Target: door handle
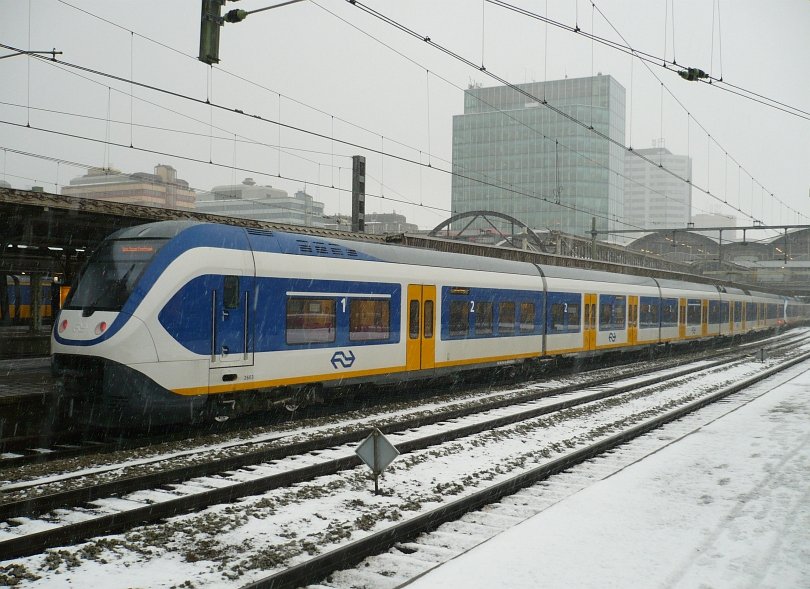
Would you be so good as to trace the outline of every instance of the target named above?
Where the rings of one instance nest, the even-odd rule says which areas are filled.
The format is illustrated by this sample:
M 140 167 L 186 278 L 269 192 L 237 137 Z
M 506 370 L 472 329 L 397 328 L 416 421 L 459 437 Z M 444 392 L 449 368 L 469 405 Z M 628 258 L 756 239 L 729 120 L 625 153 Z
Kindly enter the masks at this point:
M 221 348 L 221 355 L 223 356 L 227 356 L 229 353 L 229 347 L 225 345 L 222 345 Z

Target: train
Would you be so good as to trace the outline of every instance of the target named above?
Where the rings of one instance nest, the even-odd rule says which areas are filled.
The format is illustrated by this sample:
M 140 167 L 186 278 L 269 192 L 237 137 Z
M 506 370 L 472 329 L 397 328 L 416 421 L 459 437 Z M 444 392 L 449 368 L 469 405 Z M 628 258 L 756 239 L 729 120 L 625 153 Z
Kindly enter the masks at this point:
M 5 282 L 5 300 L 0 292 L 0 321 L 19 324 L 29 321 L 33 315 L 31 280 L 30 275 L 22 274 L 13 274 L 3 273 L 0 277 L 0 282 Z M 59 285 L 54 283 L 52 277 L 46 277 L 40 281 L 39 313 L 41 318 L 46 321 L 50 321 L 58 310 L 59 302 L 52 297 L 59 295 Z
M 54 323 L 51 342 L 53 370 L 84 420 L 102 426 L 150 426 L 218 420 L 282 402 L 294 407 L 315 399 L 326 399 L 349 386 L 399 383 L 459 375 L 468 370 L 523 370 L 556 357 L 583 356 L 771 330 L 805 320 L 809 307 L 798 299 L 735 288 L 433 251 L 383 243 L 323 238 L 307 234 L 189 221 L 164 221 L 120 230 L 103 241 L 83 266 Z

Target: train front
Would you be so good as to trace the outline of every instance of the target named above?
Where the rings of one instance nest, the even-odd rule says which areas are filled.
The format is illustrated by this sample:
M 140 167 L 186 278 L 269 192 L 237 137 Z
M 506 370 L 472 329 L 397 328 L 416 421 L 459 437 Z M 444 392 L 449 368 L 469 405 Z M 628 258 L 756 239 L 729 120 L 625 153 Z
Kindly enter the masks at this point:
M 143 367 L 159 363 L 156 347 L 139 307 L 161 273 L 156 267 L 166 262 L 156 262 L 160 250 L 186 225 L 181 222 L 163 222 L 125 229 L 108 237 L 92 255 L 81 271 L 54 323 L 51 344 L 53 374 L 62 382 L 63 404 L 72 419 L 79 423 L 105 427 L 139 427 L 157 425 L 175 411 L 183 410 L 188 420 L 188 403 L 177 398 L 143 374 Z

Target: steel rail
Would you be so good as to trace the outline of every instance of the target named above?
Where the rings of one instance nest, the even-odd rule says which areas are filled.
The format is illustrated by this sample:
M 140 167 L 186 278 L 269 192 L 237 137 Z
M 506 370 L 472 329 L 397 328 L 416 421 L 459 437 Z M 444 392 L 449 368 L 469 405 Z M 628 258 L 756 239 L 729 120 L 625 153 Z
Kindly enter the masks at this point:
M 798 357 L 665 414 L 607 438 L 590 446 L 580 449 L 502 482 L 371 535 L 244 586 L 242 589 L 287 589 L 316 583 L 335 571 L 354 566 L 367 557 L 384 552 L 399 542 L 407 541 L 423 533 L 431 531 L 444 523 L 456 520 L 466 513 L 479 509 L 527 487 L 612 449 L 712 403 L 723 399 L 790 367 L 810 359 L 810 352 Z
M 38 516 L 54 509 L 75 507 L 103 497 L 114 496 L 241 468 L 247 466 L 358 442 L 368 434 L 368 428 L 364 427 L 345 433 L 312 438 L 304 441 L 273 448 L 268 448 L 198 464 L 144 475 L 138 475 L 76 489 L 41 495 L 0 504 L 0 521 L 22 516 Z M 643 368 L 620 375 L 603 376 L 584 382 L 570 384 L 510 398 L 494 400 L 398 421 L 379 426 L 380 430 L 388 434 L 413 429 L 544 398 L 571 393 L 578 389 L 593 388 L 663 370 L 658 366 L 653 370 Z M 505 418 L 483 422 L 496 427 L 600 399 L 613 394 L 618 394 L 643 386 L 648 386 L 695 372 L 693 367 L 658 376 L 584 397 L 580 397 L 531 411 L 537 412 L 526 417 L 522 412 Z M 730 361 L 722 359 L 701 366 L 701 371 Z M 775 345 L 768 349 L 776 349 L 789 344 Z M 724 351 L 717 354 L 726 357 L 730 352 Z M 478 432 L 471 429 L 465 435 Z
M 59 527 L 0 541 L 0 560 L 4 560 L 36 554 L 48 548 L 76 543 L 95 536 L 113 533 L 146 523 L 201 509 L 215 504 L 231 502 L 239 498 L 306 481 L 358 466 L 360 462 L 358 457 L 351 455 L 306 467 L 185 496 L 170 500 Z M 448 441 L 598 400 L 694 373 L 694 367 L 687 367 L 675 373 L 669 373 L 576 398 L 445 431 L 397 444 L 400 453 L 408 453 Z M 457 414 L 454 418 L 445 413 L 404 421 L 398 429 L 405 430 L 417 427 L 417 422 L 428 425 L 483 411 L 479 406 L 475 411 L 465 408 L 447 413 Z M 30 515 L 33 510 L 45 508 L 48 496 L 6 505 L 10 513 Z M 99 487 L 106 489 L 106 495 L 120 495 L 122 491 L 111 493 L 115 483 L 55 495 L 85 497 Z M 358 441 L 367 434 L 366 430 L 325 438 L 333 443 L 336 439 Z M 319 439 L 296 444 L 298 454 L 316 450 Z M 209 463 L 188 468 L 199 472 L 196 476 L 212 474 Z M 505 402 L 501 400 L 488 404 L 500 406 L 526 402 L 526 397 Z M 705 370 L 727 363 L 729 360 L 718 360 L 700 367 Z M 233 465 L 245 456 L 238 456 L 223 461 Z M 261 454 L 287 451 L 284 447 L 253 454 Z M 530 396 L 538 398 L 550 395 L 548 390 Z M 231 471 L 232 467 L 217 468 L 214 472 Z M 157 481 L 162 473 L 147 476 Z M 330 448 L 347 442 L 327 444 Z M 567 385 L 565 389 L 583 385 Z M 388 426 L 385 431 L 392 432 L 392 428 Z M 165 484 L 155 481 L 153 485 Z

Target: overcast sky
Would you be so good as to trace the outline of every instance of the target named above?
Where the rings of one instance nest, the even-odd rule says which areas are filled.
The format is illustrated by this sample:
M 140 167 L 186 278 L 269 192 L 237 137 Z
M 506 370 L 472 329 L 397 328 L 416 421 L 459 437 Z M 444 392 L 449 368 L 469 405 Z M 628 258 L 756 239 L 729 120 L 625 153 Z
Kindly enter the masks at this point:
M 0 43 L 21 49 L 62 51 L 59 60 L 120 77 L 125 82 L 22 55 L 0 60 L 0 177 L 19 189 L 41 184 L 49 192 L 86 171 L 69 163 L 114 167 L 126 172 L 151 171 L 157 163 L 169 163 L 197 190 L 242 181 L 245 177 L 292 192 L 303 188 L 325 203 L 327 214 L 350 214 L 351 154 L 367 155 L 367 212 L 400 212 L 422 227 L 433 227 L 450 215 L 451 116 L 463 113 L 463 90 L 471 83 L 498 85 L 493 79 L 341 0 L 311 0 L 249 16 L 243 23 L 225 25 L 221 32 L 220 64 L 212 69 L 197 60 L 201 3 L 139 0 L 0 0 Z M 795 116 L 708 85 L 688 82 L 656 65 L 650 69 L 628 55 L 483 1 L 365 1 L 368 6 L 513 83 L 604 74 L 613 75 L 627 90 L 627 144 L 640 149 L 662 136 L 672 152 L 692 155 L 694 183 L 717 197 L 693 191 L 693 213 L 741 214 L 723 204 L 723 200 L 767 223 L 810 223 L 810 114 Z M 634 49 L 703 69 L 733 85 L 809 112 L 810 3 L 805 0 L 596 0 L 596 5 Z M 619 40 L 609 23 L 584 0 L 513 1 L 515 5 L 602 37 Z M 288 128 L 205 105 L 207 101 L 285 124 Z M 276 3 L 270 0 L 250 0 L 226 5 L 250 11 Z M 130 80 L 183 95 L 183 98 L 129 84 Z

